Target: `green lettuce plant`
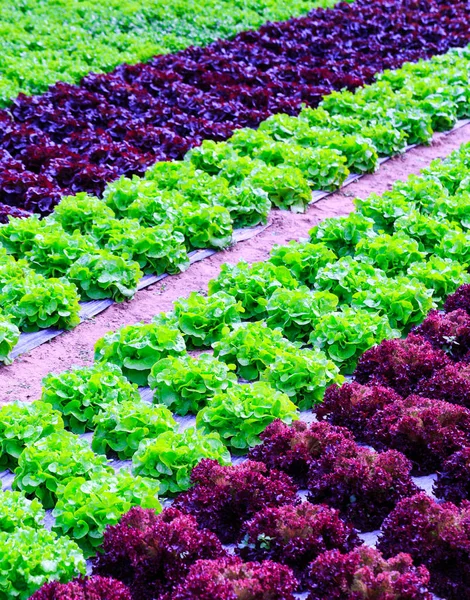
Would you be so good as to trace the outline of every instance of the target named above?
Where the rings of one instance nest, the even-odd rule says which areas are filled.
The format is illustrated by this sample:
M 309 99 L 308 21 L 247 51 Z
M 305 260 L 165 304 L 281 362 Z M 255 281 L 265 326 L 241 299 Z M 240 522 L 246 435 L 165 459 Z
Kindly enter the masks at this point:
M 139 402 L 140 396 L 136 385 L 129 383 L 116 365 L 104 363 L 98 363 L 92 366 L 76 368 L 57 375 L 51 373 L 43 379 L 43 383 L 41 400 L 48 404 L 61 413 L 66 427 L 75 433 L 82 433 L 93 428 L 93 419 L 96 414 L 112 402 L 122 402 L 126 401 Z
M 319 270 L 315 282 L 315 287 L 320 290 L 328 291 L 338 297 L 341 303 L 350 303 L 354 293 L 361 290 L 366 291 L 375 287 L 378 282 L 387 280 L 383 271 L 369 264 L 357 260 L 349 256 L 345 256 L 334 262 L 328 264 Z
M 45 512 L 40 502 L 36 499 L 30 500 L 22 493 L 15 491 L 5 490 L 7 491 L 0 491 L 0 532 L 7 532 L 11 533 L 21 527 L 28 527 L 34 529 L 38 529 L 42 528 L 45 516 Z
M 447 296 L 455 292 L 458 287 L 466 283 L 470 283 L 470 274 L 465 265 L 447 258 L 442 258 L 436 255 L 432 255 L 426 262 L 420 262 L 414 263 L 407 269 L 407 276 L 411 278 L 419 281 L 426 287 L 433 290 L 433 297 L 439 306 L 443 303 Z
M 435 204 L 449 197 L 449 192 L 440 181 L 430 176 L 421 174 L 419 175 L 412 174 L 404 181 L 395 181 L 392 187 L 392 192 L 395 197 L 400 197 L 406 201 L 411 207 L 416 209 L 425 214 L 433 214 Z
M 250 385 L 235 385 L 222 393 L 216 394 L 202 410 L 196 415 L 196 425 L 204 431 L 209 432 L 218 432 L 226 445 L 235 453 L 244 453 L 247 449 L 260 443 L 259 436 L 270 423 L 277 419 L 289 424 L 298 418 L 297 408 L 287 395 L 274 389 L 267 382 L 256 382 Z
M 79 313 L 80 309 L 79 298 L 76 286 L 65 279 L 47 279 L 38 274 L 31 274 L 23 279 L 12 280 L 4 286 L 0 294 L 0 304 L 4 312 L 9 315 L 16 326 L 23 331 L 36 331 L 49 328 L 69 329 L 74 327 L 80 323 Z
M 189 266 L 189 262 L 183 234 L 173 229 L 172 225 L 163 223 L 156 227 L 148 227 L 140 225 L 138 219 L 123 219 L 119 220 L 106 220 L 98 222 L 95 226 L 95 232 L 99 227 L 104 230 L 100 241 L 102 246 L 116 255 L 125 256 L 138 263 L 141 270 L 145 273 L 161 274 L 165 272 L 173 274 L 186 270 Z
M 468 231 L 470 228 L 470 217 L 468 209 L 468 206 L 470 202 L 470 193 L 465 192 L 449 197 L 442 197 L 436 200 L 433 205 L 431 214 L 435 216 L 438 219 L 444 218 L 457 223 L 463 229 Z
M 384 271 L 389 276 L 394 276 L 406 273 L 407 268 L 413 263 L 422 261 L 426 258 L 426 253 L 420 250 L 418 242 L 401 233 L 392 235 L 382 234 L 372 238 L 364 238 L 357 243 L 356 250 L 356 259 L 371 263 L 374 266 Z
M 450 231 L 445 236 L 435 250 L 436 254 L 443 258 L 448 258 L 450 259 L 466 265 L 470 265 L 470 232 L 462 232 Z
M 237 157 L 238 155 L 233 146 L 226 142 L 216 142 L 212 140 L 203 140 L 201 145 L 191 149 L 185 156 L 185 160 L 189 161 L 197 169 L 211 175 L 217 175 L 221 171 L 223 162 Z
M 366 291 L 360 291 L 353 295 L 352 306 L 369 310 L 373 313 L 377 313 L 387 317 L 391 326 L 402 331 L 407 331 L 413 326 L 423 321 L 429 311 L 437 306 L 433 298 L 433 290 L 426 287 L 424 283 L 417 280 L 401 276 L 383 283 L 379 281 L 375 287 Z
M 292 273 L 293 277 L 309 287 L 313 287 L 319 269 L 333 262 L 337 259 L 337 255 L 322 243 L 315 243 L 291 241 L 286 245 L 275 245 L 271 251 L 269 261 L 279 267 L 286 267 Z
M 93 452 L 86 441 L 71 433 L 64 430 L 49 435 L 26 447 L 19 457 L 14 479 L 12 485 L 13 489 L 24 491 L 28 497 L 36 496 L 46 509 L 54 506 L 57 496 L 57 490 L 60 484 L 64 484 L 75 477 L 83 476 L 89 478 L 97 471 L 108 474 L 112 472 L 111 467 L 107 466 L 105 457 L 97 455 Z
M 141 441 L 145 439 L 154 439 L 164 432 L 176 429 L 176 423 L 168 409 L 160 405 L 151 405 L 139 400 L 126 400 L 106 405 L 93 419 L 94 431 L 92 443 L 92 449 L 99 454 L 105 454 L 111 457 L 116 456 L 121 460 L 130 459 L 138 448 Z
M 228 326 L 240 322 L 240 316 L 244 311 L 241 303 L 227 293 L 221 291 L 206 297 L 196 292 L 192 292 L 185 298 L 178 299 L 174 304 L 174 314 L 177 320 L 179 328 L 188 344 L 194 347 L 208 347 L 223 336 Z
M 338 297 L 327 291 L 312 291 L 305 287 L 292 290 L 288 290 L 281 288 L 275 290 L 269 299 L 266 307 L 267 315 L 266 324 L 273 329 L 280 329 L 285 337 L 291 341 L 304 342 L 308 340 L 309 335 L 318 322 L 320 317 L 336 310 L 338 303 Z
M 76 477 L 61 485 L 58 490 L 58 501 L 52 513 L 55 519 L 54 530 L 66 539 L 70 536 L 82 550 L 86 558 L 93 556 L 98 548 L 102 544 L 104 531 L 108 525 L 114 525 L 118 523 L 122 515 L 126 513 L 134 506 L 140 506 L 160 512 L 162 508 L 158 498 L 159 484 L 151 479 L 131 475 L 128 471 L 122 470 L 113 475 L 100 473 L 96 474 L 89 480 L 82 477 Z
M 13 349 L 16 345 L 20 336 L 20 332 L 18 328 L 14 323 L 12 317 L 4 314 L 0 313 L 0 362 L 6 364 L 10 364 L 12 361 L 10 354 Z
M 461 232 L 459 225 L 441 218 L 439 219 L 423 214 L 415 210 L 411 210 L 408 214 L 401 217 L 395 221 L 394 228 L 396 233 L 404 235 L 417 241 L 419 245 L 419 249 L 424 252 L 429 253 L 433 252 L 447 234 L 455 232 Z
M 342 373 L 349 374 L 354 371 L 358 358 L 368 349 L 384 340 L 401 336 L 399 331 L 392 329 L 386 316 L 373 313 L 363 309 L 344 307 L 342 310 L 323 316 L 310 336 L 310 343 L 324 351 L 327 356 L 339 367 Z
M 241 261 L 234 266 L 227 263 L 222 264 L 218 277 L 209 281 L 208 287 L 210 296 L 221 291 L 229 294 L 240 303 L 244 310 L 243 319 L 258 318 L 265 316 L 267 300 L 276 289 L 281 288 L 292 290 L 298 287 L 298 282 L 290 271 L 282 265 L 277 266 L 269 262 L 256 262 L 251 264 Z
M 267 192 L 260 188 L 256 188 L 248 183 L 238 187 L 229 188 L 228 193 L 219 200 L 220 204 L 229 211 L 232 220 L 234 228 L 238 228 L 253 227 L 259 224 L 265 224 L 271 207 L 271 203 Z
M 159 360 L 170 355 L 176 356 L 184 353 L 186 348 L 182 333 L 174 327 L 156 323 L 145 324 L 139 323 L 135 325 L 125 326 L 115 332 L 109 332 L 102 338 L 98 340 L 95 346 L 95 361 L 112 363 L 117 365 L 121 368 L 123 373 L 130 381 L 139 385 L 147 385 L 151 367 Z
M 70 281 L 76 284 L 80 291 L 83 299 L 93 300 L 107 298 L 111 298 L 117 302 L 125 300 L 134 296 L 137 290 L 137 285 L 142 275 L 141 271 L 137 262 L 113 254 L 106 250 L 99 250 L 92 253 L 86 253 L 76 260 L 67 272 L 67 276 Z
M 149 385 L 154 391 L 154 401 L 164 404 L 173 411 L 183 416 L 189 413 L 197 413 L 215 393 L 222 392 L 235 383 L 237 379 L 228 366 L 210 355 L 203 353 L 196 357 L 189 356 L 169 357 L 158 361 L 152 368 L 149 378 Z
M 309 231 L 310 241 L 313 243 L 322 243 L 339 257 L 350 255 L 354 255 L 356 244 L 364 237 L 375 237 L 374 224 L 373 220 L 360 214 L 352 213 L 346 217 L 333 217 L 325 219 Z
M 374 229 L 381 233 L 393 233 L 394 229 L 394 224 L 397 219 L 408 214 L 411 210 L 415 209 L 417 205 L 403 196 L 400 192 L 394 190 L 385 192 L 382 196 L 374 193 L 370 194 L 366 199 L 356 198 L 354 204 L 356 208 L 357 214 L 373 220 L 375 224 Z
M 133 458 L 133 472 L 138 475 L 152 477 L 158 479 L 160 486 L 160 493 L 172 495 L 188 489 L 191 485 L 190 475 L 193 468 L 203 459 L 210 459 L 215 460 L 224 465 L 230 464 L 230 454 L 218 434 L 214 432 L 204 433 L 193 427 L 189 427 L 182 432 L 168 431 L 154 439 L 143 440 Z
M 276 359 L 261 375 L 261 380 L 267 382 L 276 389 L 286 394 L 296 405 L 301 410 L 310 410 L 313 405 L 322 401 L 326 388 L 333 383 L 340 385 L 344 380 L 334 362 L 327 358 L 326 354 L 318 349 L 287 350 L 279 354 Z
M 40 401 L 30 403 L 17 401 L 5 404 L 0 407 L 0 466 L 12 470 L 17 466 L 19 457 L 27 445 L 36 443 L 42 438 L 62 429 L 64 424 L 61 414 L 49 405 Z
M 39 231 L 30 242 L 30 248 L 24 253 L 24 257 L 28 260 L 29 265 L 37 272 L 46 277 L 61 277 L 66 275 L 73 264 L 81 257 L 85 254 L 96 252 L 98 249 L 96 244 L 91 236 L 84 236 L 77 232 L 73 234 L 67 234 L 57 223 L 56 230 L 50 232 L 46 231 Z
M 182 206 L 180 220 L 176 227 L 184 236 L 189 249 L 208 248 L 222 249 L 228 247 L 232 243 L 233 225 L 230 213 L 227 209 L 222 206 L 207 206 L 201 205 L 195 202 L 190 202 Z
M 28 600 L 34 592 L 47 582 L 55 580 L 65 583 L 74 577 L 80 575 L 85 575 L 86 565 L 83 555 L 76 543 L 66 537 L 57 537 L 54 533 L 42 528 L 36 529 L 25 526 L 10 532 L 0 532 L 0 599 Z
M 237 375 L 246 380 L 257 380 L 261 374 L 276 358 L 277 354 L 287 349 L 298 347 L 286 339 L 279 330 L 270 329 L 263 320 L 241 324 L 225 334 L 221 340 L 213 344 L 214 356 L 227 364 L 230 369 L 236 369 Z
M 296 167 L 282 165 L 278 167 L 266 166 L 258 168 L 244 180 L 246 184 L 264 190 L 268 195 L 269 200 L 274 206 L 284 209 L 288 209 L 294 212 L 305 212 L 306 208 L 311 201 L 311 190 L 308 182 L 301 170 Z
M 104 202 L 100 199 L 90 195 L 85 192 L 81 192 L 73 196 L 62 196 L 60 203 L 55 207 L 53 215 L 49 218 L 60 225 L 67 233 L 72 234 L 77 231 L 83 234 L 92 233 L 94 224 L 99 221 L 113 219 L 115 215 L 114 211 Z

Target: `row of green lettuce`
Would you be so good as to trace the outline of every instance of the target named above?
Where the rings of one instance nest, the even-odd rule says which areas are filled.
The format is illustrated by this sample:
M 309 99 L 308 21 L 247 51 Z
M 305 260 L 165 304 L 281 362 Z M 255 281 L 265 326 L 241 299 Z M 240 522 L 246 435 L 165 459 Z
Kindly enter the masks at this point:
M 83 556 L 90 557 L 99 549 L 106 525 L 115 523 L 133 504 L 160 510 L 159 497 L 169 497 L 190 487 L 190 471 L 204 457 L 228 464 L 232 454 L 242 454 L 260 442 L 259 434 L 276 418 L 289 424 L 322 399 L 326 387 L 353 370 L 358 357 L 373 344 L 405 333 L 463 283 L 470 282 L 470 143 L 443 160 L 436 160 L 419 175 L 397 183 L 386 193 L 356 200 L 356 212 L 346 217 L 326 219 L 311 230 L 309 240 L 274 247 L 267 262 L 223 266 L 218 277 L 210 282 L 207 296 L 195 292 L 174 302 L 174 311 L 157 315 L 151 323 L 131 325 L 105 335 L 95 346 L 95 365 L 45 377 L 41 399 L 30 404 L 18 402 L 0 408 L 0 464 L 14 472 L 13 491 L 0 494 L 0 597 L 25 598 L 47 579 L 67 579 L 84 570 Z M 174 415 L 195 415 L 195 426 L 181 430 Z M 154 404 L 143 401 L 136 384 L 150 386 L 154 394 Z M 46 508 L 53 508 L 53 532 L 44 531 L 43 519 Z M 131 462 L 115 472 L 110 458 Z M 187 353 L 192 349 L 206 349 L 202 354 Z M 81 436 L 92 431 L 91 443 Z
M 119 64 L 145 61 L 158 54 L 177 51 L 192 45 L 205 45 L 218 38 L 228 37 L 246 29 L 256 28 L 268 21 L 283 20 L 306 13 L 315 6 L 333 6 L 337 0 L 292 0 L 288 2 L 271 0 L 209 0 L 203 3 L 192 0 L 177 0 L 170 3 L 159 0 L 109 0 L 103 4 L 86 0 L 5 0 L 0 7 L 0 104 L 4 105 L 20 92 L 31 94 L 42 92 L 50 85 L 60 81 L 75 83 L 83 76 L 90 72 L 110 71 Z
M 233 227 L 253 226 L 265 222 L 271 206 L 304 212 L 314 189 L 333 190 L 341 186 L 351 171 L 356 173 L 373 172 L 378 168 L 380 156 L 388 156 L 403 152 L 407 144 L 428 143 L 434 131 L 448 130 L 460 119 L 470 116 L 470 49 L 462 49 L 382 74 L 377 82 L 354 93 L 344 91 L 327 96 L 318 109 L 304 109 L 298 118 L 278 114 L 264 121 L 258 130 L 241 129 L 228 142 L 207 141 L 189 153 L 183 162 L 157 162 L 143 178 L 121 179 L 109 185 L 102 200 L 83 194 L 63 198 L 53 215 L 47 218 L 12 219 L 0 229 L 0 359 L 6 361 L 21 332 L 46 328 L 72 328 L 79 323 L 79 300 L 110 298 L 119 301 L 133 297 L 143 273 L 176 273 L 189 267 L 188 251 L 198 248 L 225 248 L 232 242 Z

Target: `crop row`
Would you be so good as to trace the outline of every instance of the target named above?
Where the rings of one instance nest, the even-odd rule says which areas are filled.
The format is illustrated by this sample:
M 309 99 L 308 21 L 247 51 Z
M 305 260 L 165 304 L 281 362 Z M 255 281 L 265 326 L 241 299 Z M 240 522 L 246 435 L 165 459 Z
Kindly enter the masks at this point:
M 380 81 L 353 94 L 346 91 L 329 95 L 318 109 L 304 109 L 298 118 L 277 114 L 264 122 L 257 131 L 246 129 L 238 131 L 227 143 L 206 142 L 190 152 L 184 162 L 159 162 L 148 171 L 145 178 L 122 178 L 107 187 L 103 200 L 83 194 L 65 197 L 52 215 L 43 220 L 14 218 L 0 228 L 0 243 L 5 250 L 0 256 L 0 304 L 3 320 L 0 350 L 2 359 L 6 360 L 19 335 L 19 330 L 30 331 L 48 327 L 71 328 L 79 322 L 79 300 L 110 298 L 121 300 L 133 296 L 142 273 L 175 273 L 188 267 L 188 250 L 207 247 L 222 248 L 231 243 L 233 227 L 251 226 L 265 221 L 271 205 L 302 211 L 310 200 L 312 188 L 333 189 L 342 183 L 351 169 L 357 172 L 372 171 L 377 168 L 379 155 L 389 155 L 402 151 L 406 144 L 429 141 L 433 131 L 452 127 L 456 120 L 469 114 L 469 67 L 468 50 L 460 50 L 425 62 L 405 65 L 401 70 L 383 73 Z M 458 215 L 464 219 L 465 208 L 463 204 Z
M 0 112 L 1 133 L 0 138 L 1 163 L 0 196 L 6 205 L 48 215 L 63 195 L 85 192 L 101 196 L 108 182 L 122 176 L 141 175 L 156 161 L 181 159 L 187 151 L 205 140 L 224 141 L 241 127 L 256 127 L 274 113 L 297 115 L 304 104 L 314 108 L 330 91 L 351 89 L 372 82 L 377 72 L 469 44 L 470 35 L 466 26 L 467 3 L 459 0 L 450 6 L 442 0 L 421 3 L 402 0 L 373 2 L 360 0 L 353 5 L 343 3 L 330 10 L 317 9 L 307 17 L 263 26 L 260 30 L 241 33 L 232 40 L 215 42 L 205 48 L 191 48 L 175 54 L 158 56 L 146 64 L 122 65 L 110 74 L 89 74 L 78 86 L 62 83 L 55 84 L 43 96 L 19 96 L 9 109 Z M 382 128 L 405 130 L 410 108 L 427 113 L 422 124 L 413 109 L 410 117 L 421 141 L 429 138 L 431 123 L 436 130 L 454 121 L 468 94 L 468 79 L 466 71 L 451 83 L 462 82 L 463 87 L 436 88 L 439 73 L 433 73 L 429 84 L 398 95 L 394 101 L 386 94 L 385 107 L 399 109 L 391 118 L 384 114 L 384 102 L 380 100 L 379 115 L 372 113 L 358 125 L 350 122 L 348 134 L 362 135 L 364 125 L 380 125 L 379 129 L 368 130 L 394 151 L 401 147 L 402 135 Z M 280 156 L 278 147 L 274 155 L 265 154 L 268 164 L 301 164 L 314 185 L 330 187 L 340 183 L 347 164 L 340 158 L 323 155 L 312 164 L 312 153 L 293 148 L 284 149 Z M 330 131 L 307 132 L 298 135 L 300 145 L 314 148 L 346 150 L 343 154 L 362 154 L 366 149 L 349 138 L 329 141 Z M 365 164 L 356 160 L 365 170 L 377 159 L 369 148 Z M 328 128 L 328 122 L 313 119 L 310 125 Z M 450 83 L 444 72 L 440 84 Z M 415 142 L 415 135 L 409 135 L 410 144 Z
M 260 26 L 267 21 L 280 20 L 302 15 L 315 6 L 332 6 L 334 0 L 275 2 L 271 0 L 236 2 L 217 2 L 213 0 L 202 4 L 189 0 L 180 0 L 169 5 L 159 1 L 123 1 L 111 0 L 104 5 L 87 1 L 49 0 L 40 3 L 30 0 L 19 3 L 12 0 L 5 0 L 0 9 L 0 68 L 2 75 L 0 86 L 0 105 L 6 105 L 20 92 L 29 94 L 42 92 L 58 81 L 74 83 L 89 72 L 109 71 L 124 62 L 131 63 L 148 60 L 158 54 L 177 51 L 192 45 L 205 45 L 220 37 L 228 37 L 240 31 Z
M 413 496 L 418 490 L 411 478 L 412 470 L 424 472 L 443 467 L 451 452 L 467 446 L 469 408 L 448 403 L 451 380 L 454 399 L 464 397 L 466 371 L 460 363 L 469 356 L 469 317 L 464 310 L 468 303 L 466 286 L 446 303 L 447 317 L 431 311 L 468 278 L 468 198 L 469 146 L 463 146 L 444 161 L 435 161 L 417 177 L 395 184 L 392 191 L 357 202 L 358 212 L 347 217 L 326 220 L 312 230 L 310 241 L 275 247 L 268 262 L 223 267 L 219 276 L 210 283 L 208 296 L 194 293 L 175 302 L 173 313 L 158 315 L 151 324 L 130 325 L 107 335 L 96 344 L 96 364 L 45 378 L 41 399 L 31 404 L 13 403 L 0 408 L 0 438 L 3 466 L 14 471 L 13 488 L 21 492 L 14 502 L 25 503 L 23 494 L 53 508 L 54 532 L 73 538 L 87 557 L 102 545 L 104 531 L 134 505 L 160 510 L 157 495 L 176 496 L 175 506 L 227 542 L 237 542 L 241 557 L 284 561 L 282 546 L 250 542 L 272 536 L 255 515 L 266 503 L 245 482 L 252 482 L 277 500 L 265 507 L 281 509 L 281 494 L 287 494 L 286 506 L 297 507 L 296 490 L 305 486 L 310 502 L 330 505 L 324 517 L 336 531 L 345 519 L 361 529 L 377 526 L 400 499 Z M 296 422 L 300 411 L 316 406 L 319 417 L 333 411 L 335 394 L 346 395 L 349 386 L 328 388 L 326 404 L 321 404 L 325 389 L 355 369 L 360 385 L 390 385 L 382 417 L 375 394 L 370 404 L 376 424 L 373 430 L 379 454 L 357 444 L 348 431 L 324 422 L 306 426 Z M 18 582 L 5 574 L 6 587 L 30 591 L 46 579 L 67 579 L 82 563 L 66 566 L 58 556 L 53 571 L 32 583 L 29 570 L 17 569 L 23 552 L 34 567 L 36 544 L 27 552 L 18 541 L 19 554 L 5 553 L 3 572 L 20 573 Z M 160 578 L 148 579 L 146 561 L 125 577 L 135 598 L 146 597 L 146 585 L 160 585 Z M 442 483 L 435 484 L 445 498 L 462 484 L 451 484 L 452 473 L 461 473 L 464 457 L 458 462 L 454 455 Z M 418 372 L 433 361 L 438 377 L 426 387 L 414 387 L 413 364 Z M 319 553 L 294 556 L 291 561 L 306 568 L 297 575 L 308 588 L 310 563 Z M 196 427 L 180 431 L 169 409 L 180 415 L 196 414 Z M 234 454 L 250 453 L 255 462 L 232 468 L 228 449 Z M 434 427 L 412 428 L 409 416 L 416 414 L 435 420 Z M 424 322 L 406 341 L 388 341 L 368 351 L 374 345 Z M 142 402 L 135 383 L 153 388 L 155 405 Z M 233 473 L 241 494 L 227 494 L 223 473 Z M 186 349 L 213 347 L 214 355 L 190 356 Z M 132 461 L 129 467 L 114 473 L 110 458 Z M 100 573 L 119 577 L 124 571 L 120 562 L 116 568 L 103 566 Z M 419 354 L 406 354 L 408 345 L 420 334 Z M 403 350 L 402 371 L 393 374 L 393 358 Z M 346 424 L 363 439 L 352 415 Z M 91 430 L 91 445 L 78 435 Z M 170 579 L 155 594 L 176 586 Z M 20 538 L 23 534 L 16 521 L 13 532 Z M 263 504 L 249 508 L 252 497 Z M 255 381 L 247 386 L 236 379 Z M 289 509 L 278 518 L 289 519 Z M 405 561 L 405 572 L 415 573 Z M 232 497 L 235 507 L 226 506 Z

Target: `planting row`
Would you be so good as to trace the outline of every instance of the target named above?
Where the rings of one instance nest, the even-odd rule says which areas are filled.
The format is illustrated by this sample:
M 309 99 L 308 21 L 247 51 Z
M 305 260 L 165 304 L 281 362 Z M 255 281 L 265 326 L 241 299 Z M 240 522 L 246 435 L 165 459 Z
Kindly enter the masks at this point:
M 453 80 L 468 77 L 467 51 L 453 51 L 428 63 L 408 64 L 399 71 L 384 73 L 381 81 L 352 95 L 345 91 L 330 96 L 318 110 L 305 109 L 298 118 L 280 115 L 269 118 L 257 132 L 249 129 L 238 131 L 228 143 L 206 142 L 192 151 L 185 162 L 159 162 L 149 170 L 145 179 L 121 179 L 108 187 L 103 201 L 85 194 L 63 198 L 53 215 L 44 220 L 13 218 L 0 229 L 0 242 L 5 250 L 0 257 L 0 306 L 4 317 L 0 348 L 2 360 L 7 360 L 9 350 L 16 344 L 20 330 L 29 331 L 47 327 L 70 328 L 78 324 L 79 300 L 110 298 L 118 300 L 133 297 L 142 273 L 175 273 L 188 267 L 188 251 L 195 248 L 228 246 L 232 238 L 232 226 L 251 226 L 265 221 L 271 205 L 302 211 L 311 199 L 311 189 L 319 186 L 328 189 L 341 185 L 348 173 L 348 166 L 357 172 L 375 170 L 379 153 L 387 154 L 402 150 L 406 141 L 421 142 L 430 138 L 433 128 L 446 128 L 468 111 L 468 88 L 443 84 L 445 72 Z M 452 208 L 447 208 L 446 193 L 432 209 L 439 219 L 449 211 L 450 220 L 461 219 L 464 230 L 468 224 L 464 200 L 457 194 Z M 423 271 L 410 274 L 421 279 L 442 268 L 442 262 L 434 258 Z M 414 88 L 432 96 L 421 102 L 422 107 L 406 112 L 416 101 L 409 98 Z M 401 231 L 408 235 L 414 217 L 412 213 L 400 221 Z M 444 243 L 436 254 L 445 258 L 459 256 Z M 373 201 L 369 199 L 361 210 L 365 216 L 374 216 Z M 434 280 L 435 297 L 451 291 Z M 447 226 L 443 222 L 433 233 L 438 240 Z M 390 125 L 373 124 L 382 112 Z M 406 263 L 424 256 L 411 252 Z M 359 253 L 366 256 L 370 250 L 363 244 Z M 445 89 L 452 92 L 454 100 L 445 99 Z M 350 134 L 361 129 L 366 138 Z M 376 226 L 389 232 L 384 223 L 378 221 Z M 400 195 L 396 210 L 406 202 Z M 457 273 L 455 265 L 449 265 L 450 272 Z M 364 129 L 362 118 L 371 125 Z M 345 266 L 341 260 L 333 269 Z M 429 79 L 430 69 L 436 78 Z M 339 256 L 345 251 L 335 248 Z M 397 93 L 394 88 L 408 90 Z
M 465 26 L 468 8 L 464 0 L 449 5 L 441 0 L 422 3 L 403 0 L 372 2 L 360 0 L 352 6 L 343 3 L 330 10 L 317 9 L 307 17 L 264 26 L 257 31 L 241 33 L 231 41 L 219 41 L 205 48 L 190 48 L 177 54 L 158 56 L 147 64 L 123 65 L 110 74 L 89 74 L 78 87 L 60 82 L 42 96 L 19 96 L 9 109 L 1 112 L 0 161 L 1 166 L 0 195 L 3 204 L 48 215 L 63 195 L 85 192 L 101 196 L 108 182 L 121 176 L 142 175 L 154 162 L 179 159 L 204 140 L 224 141 L 241 127 L 256 127 L 274 113 L 297 115 L 304 104 L 314 107 L 333 90 L 352 89 L 372 81 L 377 72 L 469 44 L 470 34 Z M 375 84 L 352 102 L 348 92 L 328 99 L 321 113 L 304 112 L 301 121 L 273 121 L 257 136 L 249 129 L 236 134 L 229 147 L 209 144 L 191 160 L 211 174 L 224 170 L 222 179 L 227 185 L 239 173 L 271 188 L 294 187 L 300 201 L 286 201 L 300 207 L 308 201 L 308 180 L 315 188 L 330 189 L 340 184 L 350 168 L 361 171 L 373 170 L 377 162 L 377 151 L 389 155 L 401 150 L 405 144 L 429 140 L 432 130 L 450 128 L 457 118 L 468 115 L 468 60 L 453 52 L 443 64 L 438 60 L 427 66 L 419 65 L 392 80 L 394 85 Z M 361 120 L 329 118 L 344 111 L 344 102 L 351 108 L 346 114 Z M 259 163 L 247 159 L 263 160 L 271 169 L 258 171 Z M 408 86 L 406 74 L 415 75 L 419 79 Z M 224 159 L 230 162 L 225 171 L 220 164 Z M 292 169 L 299 164 L 303 175 Z M 240 161 L 234 172 L 232 160 Z M 273 169 L 281 164 L 288 170 Z
M 0 68 L 2 75 L 0 86 L 0 102 L 3 106 L 20 92 L 31 94 L 45 91 L 49 85 L 62 81 L 74 83 L 91 71 L 108 71 L 124 62 L 146 61 L 157 54 L 176 51 L 194 44 L 206 44 L 220 37 L 227 37 L 245 29 L 258 27 L 269 20 L 282 20 L 305 13 L 314 6 L 329 6 L 334 4 L 333 0 L 275 2 L 271 0 L 217 3 L 212 0 L 201 5 L 189 0 L 166 4 L 162 2 L 111 1 L 104 4 L 82 1 L 49 0 L 39 3 L 29 0 L 18 3 L 13 0 L 3 2 L 0 11 Z

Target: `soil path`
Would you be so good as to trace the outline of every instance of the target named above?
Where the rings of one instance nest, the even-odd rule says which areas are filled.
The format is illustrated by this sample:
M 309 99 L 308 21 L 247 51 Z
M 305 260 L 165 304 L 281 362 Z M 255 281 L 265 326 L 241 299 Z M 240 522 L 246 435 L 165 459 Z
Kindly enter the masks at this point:
M 93 349 L 95 342 L 109 330 L 114 330 L 123 325 L 143 321 L 149 321 L 157 312 L 171 310 L 174 300 L 194 290 L 206 290 L 209 279 L 216 277 L 223 262 L 235 263 L 241 260 L 252 262 L 266 259 L 273 244 L 284 244 L 291 240 L 307 236 L 310 228 L 326 217 L 345 215 L 353 210 L 353 199 L 358 196 L 365 197 L 374 192 L 380 194 L 389 189 L 394 181 L 417 173 L 434 159 L 444 157 L 464 143 L 470 141 L 470 124 L 459 129 L 448 135 L 436 135 L 430 147 L 416 147 L 403 156 L 395 158 L 383 164 L 377 173 L 367 176 L 311 206 L 305 214 L 300 215 L 282 211 L 272 211 L 267 229 L 255 237 L 193 265 L 183 274 L 167 278 L 162 282 L 140 291 L 131 302 L 113 305 L 98 316 L 83 323 L 73 331 L 64 334 L 24 355 L 18 357 L 12 365 L 0 368 L 0 403 L 16 400 L 32 401 L 40 396 L 42 378 L 51 371 L 58 373 L 76 365 L 90 364 L 93 360 Z

